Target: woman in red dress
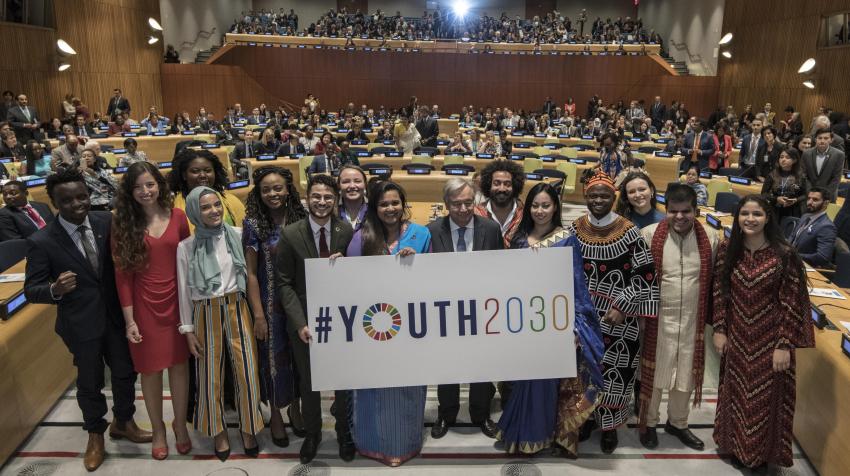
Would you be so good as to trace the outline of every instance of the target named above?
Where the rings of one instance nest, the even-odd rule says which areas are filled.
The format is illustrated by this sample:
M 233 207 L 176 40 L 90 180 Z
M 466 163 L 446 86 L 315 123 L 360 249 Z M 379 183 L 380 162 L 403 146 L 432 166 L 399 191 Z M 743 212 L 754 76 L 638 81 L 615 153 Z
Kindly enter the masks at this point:
M 173 424 L 178 452 L 185 455 L 192 449 L 186 425 L 188 390 L 188 350 L 186 339 L 178 333 L 179 317 L 177 290 L 176 252 L 178 243 L 189 235 L 188 221 L 183 211 L 173 207 L 173 200 L 163 176 L 156 167 L 146 162 L 132 164 L 126 171 L 119 190 L 112 229 L 116 282 L 126 325 L 126 333 L 135 369 L 140 374 L 145 405 L 151 420 L 153 433 L 152 457 L 159 460 L 166 459 L 168 452 L 165 425 L 163 421 L 162 371 L 167 368 L 175 418 Z

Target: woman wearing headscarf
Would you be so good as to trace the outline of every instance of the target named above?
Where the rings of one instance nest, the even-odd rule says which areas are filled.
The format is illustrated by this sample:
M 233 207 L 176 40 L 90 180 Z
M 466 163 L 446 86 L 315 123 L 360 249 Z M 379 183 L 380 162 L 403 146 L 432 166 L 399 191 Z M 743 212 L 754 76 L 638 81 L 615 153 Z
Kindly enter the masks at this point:
M 247 268 L 241 241 L 241 228 L 235 228 L 224 222 L 224 207 L 221 198 L 215 190 L 205 186 L 197 186 L 186 196 L 185 211 L 191 224 L 195 226 L 195 234 L 180 242 L 177 251 L 179 305 L 181 324 L 179 331 L 186 336 L 189 349 L 196 359 L 197 402 L 193 414 L 194 429 L 215 437 L 215 454 L 221 461 L 227 460 L 230 452 L 224 416 L 222 377 L 225 358 L 229 359 L 233 373 L 233 382 L 236 389 L 236 403 L 243 445 L 247 456 L 256 457 L 260 451 L 255 435 L 265 427 L 259 408 L 259 377 L 252 316 L 246 297 Z

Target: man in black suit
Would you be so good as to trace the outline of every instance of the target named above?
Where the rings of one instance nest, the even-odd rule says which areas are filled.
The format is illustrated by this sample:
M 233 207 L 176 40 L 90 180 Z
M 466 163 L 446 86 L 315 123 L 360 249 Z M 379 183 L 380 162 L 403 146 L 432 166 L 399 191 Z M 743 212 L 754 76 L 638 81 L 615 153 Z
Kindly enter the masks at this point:
M 312 336 L 307 320 L 306 279 L 304 261 L 310 258 L 327 258 L 340 255 L 345 252 L 353 235 L 353 230 L 347 222 L 339 220 L 333 211 L 339 194 L 335 179 L 327 175 L 315 175 L 310 178 L 307 189 L 308 217 L 284 228 L 281 234 L 275 266 L 275 284 L 277 293 L 286 316 L 287 331 L 289 335 L 299 379 L 303 420 L 307 434 L 300 450 L 300 461 L 305 464 L 313 460 L 321 440 L 322 423 L 320 393 L 312 390 L 309 347 Z M 351 462 L 356 452 L 350 431 L 349 419 L 350 391 L 338 390 L 335 394 L 335 408 L 336 428 L 340 459 Z
M 54 220 L 54 216 L 47 204 L 39 202 L 29 202 L 28 193 L 25 183 L 16 180 L 12 180 L 2 185 L 2 195 L 5 206 L 0 209 L 0 241 L 16 239 L 25 239 Z
M 83 176 L 75 168 L 50 175 L 47 180 L 47 193 L 59 214 L 58 218 L 29 237 L 24 291 L 29 303 L 57 304 L 57 316 L 55 330 L 73 355 L 74 364 L 77 368 L 77 401 L 83 415 L 83 429 L 90 434 L 83 465 L 92 472 L 102 463 L 105 454 L 103 433 L 108 429 L 111 438 L 125 438 L 137 443 L 151 443 L 151 433 L 140 430 L 133 420 L 136 375 L 128 348 L 121 308 L 117 295 L 110 244 L 111 213 L 90 211 L 89 194 Z M 107 412 L 107 402 L 103 393 L 105 362 L 110 368 L 114 420 L 109 425 L 104 418 Z
M 802 155 L 802 167 L 812 187 L 823 187 L 829 191 L 832 203 L 836 201 L 838 194 L 838 189 L 845 161 L 845 154 L 830 145 L 833 139 L 832 132 L 825 128 L 817 131 L 815 137 L 815 146 L 805 151 Z
M 244 134 L 244 140 L 237 143 L 231 152 L 229 158 L 231 164 L 231 168 L 236 176 L 240 178 L 247 178 L 248 172 L 247 166 L 241 160 L 243 159 L 256 157 L 257 153 L 257 145 L 254 139 L 254 131 L 250 129 L 245 129 Z
M 436 147 L 437 137 L 439 133 L 439 129 L 437 120 L 432 118 L 428 110 L 427 106 L 423 106 L 419 111 L 420 116 L 415 126 L 421 137 L 420 145 L 427 147 Z
M 18 138 L 24 143 L 37 138 L 39 134 L 39 123 L 38 114 L 35 108 L 28 106 L 28 99 L 26 95 L 20 94 L 17 98 L 17 105 L 8 110 L 6 119 L 10 122 L 15 131 Z
M 78 138 L 86 138 L 90 137 L 96 133 L 90 124 L 87 124 L 83 115 L 77 115 L 75 118 L 74 128 L 74 132 L 77 134 Z
M 661 96 L 656 96 L 652 105 L 650 109 L 650 115 L 652 122 L 652 126 L 656 128 L 656 130 L 661 130 L 663 126 L 666 116 L 666 107 L 661 101 Z
M 306 154 L 305 150 L 304 145 L 299 142 L 299 138 L 296 134 L 290 133 L 288 138 L 288 142 L 280 145 L 276 153 L 276 157 L 285 157 L 290 156 L 296 154 Z
M 446 182 L 443 191 L 444 202 L 449 212 L 448 217 L 443 217 L 428 225 L 432 238 L 432 252 L 460 252 L 504 249 L 504 243 L 500 227 L 495 221 L 473 214 L 475 193 L 472 184 L 463 178 L 455 177 Z M 495 390 L 491 382 L 469 383 L 469 410 L 472 423 L 479 426 L 483 434 L 494 439 L 497 432 L 497 427 L 490 417 L 490 406 Z M 449 427 L 455 423 L 459 408 L 459 384 L 438 385 L 438 416 L 431 431 L 432 438 L 442 438 L 447 432 Z
M 116 87 L 113 92 L 114 93 L 113 98 L 110 99 L 107 109 L 107 115 L 113 120 L 118 114 L 125 113 L 129 113 L 131 109 L 129 102 L 126 98 L 122 96 L 122 90 Z

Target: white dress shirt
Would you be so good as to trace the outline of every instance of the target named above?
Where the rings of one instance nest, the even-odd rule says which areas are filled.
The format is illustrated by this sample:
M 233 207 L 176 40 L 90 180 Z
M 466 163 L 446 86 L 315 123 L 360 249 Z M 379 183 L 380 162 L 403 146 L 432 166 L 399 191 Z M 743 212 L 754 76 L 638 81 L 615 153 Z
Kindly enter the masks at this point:
M 328 250 L 330 250 L 330 236 L 331 231 L 330 226 L 331 220 L 327 220 L 329 221 L 323 225 L 320 225 L 314 221 L 312 215 L 308 215 L 308 218 L 317 252 L 319 254 L 320 246 L 320 229 L 325 228 L 325 239 L 328 246 Z
M 613 211 L 608 214 L 600 219 L 595 218 L 595 217 L 592 213 L 588 213 L 588 218 L 592 226 L 599 228 L 606 227 L 614 222 L 618 215 Z
M 500 225 L 503 235 L 506 234 L 515 215 L 517 210 L 517 202 L 515 199 L 513 202 L 513 207 L 503 223 L 498 221 L 494 212 L 491 206 L 493 200 L 488 200 L 486 208 L 490 216 Z
M 815 153 L 816 155 L 816 170 L 818 174 L 820 174 L 825 163 L 828 158 L 828 149 L 822 154 L 816 149 Z
M 189 263 L 193 255 L 195 235 L 190 236 L 179 243 L 177 249 L 177 278 L 180 320 L 181 324 L 178 329 L 182 332 L 194 332 L 194 325 L 193 314 L 195 301 L 201 301 L 212 298 L 221 297 L 239 290 L 232 259 L 228 251 L 224 232 L 219 237 L 215 238 L 215 251 L 221 272 L 221 285 L 210 294 L 204 293 L 194 288 L 190 288 L 188 283 Z M 234 228 L 241 238 L 242 228 Z
M 464 233 L 464 239 L 466 246 L 466 251 L 473 251 L 474 229 L 474 216 L 466 226 Z M 449 223 L 452 239 L 453 249 L 457 252 L 458 238 L 458 230 L 460 227 L 449 217 Z

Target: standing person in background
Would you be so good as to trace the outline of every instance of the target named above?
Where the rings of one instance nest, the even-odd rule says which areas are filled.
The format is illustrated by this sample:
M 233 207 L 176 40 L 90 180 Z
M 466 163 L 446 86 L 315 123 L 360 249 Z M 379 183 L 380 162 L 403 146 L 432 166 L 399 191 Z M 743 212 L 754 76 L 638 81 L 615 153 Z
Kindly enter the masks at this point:
M 30 140 L 36 139 L 40 139 L 40 122 L 37 111 L 34 107 L 28 105 L 28 99 L 26 95 L 21 94 L 17 96 L 17 104 L 13 107 L 9 108 L 5 119 L 10 122 L 18 138 L 25 143 Z
M 24 292 L 29 303 L 57 304 L 56 331 L 74 357 L 74 364 L 77 370 L 76 398 L 83 415 L 83 430 L 88 432 L 88 442 L 83 462 L 87 471 L 94 471 L 102 464 L 105 454 L 103 433 L 109 428 L 110 438 L 126 438 L 135 443 L 148 443 L 152 441 L 151 433 L 141 430 L 133 420 L 135 409 L 135 374 L 124 331 L 124 323 L 115 284 L 114 267 L 110 252 L 111 216 L 104 212 L 90 212 L 89 195 L 82 175 L 75 169 L 68 169 L 47 177 L 47 193 L 58 212 L 58 219 L 29 237 Z M 109 366 L 110 372 L 114 419 L 111 425 L 106 423 L 107 401 L 103 393 L 105 364 Z
M 106 110 L 106 114 L 113 122 L 117 116 L 126 113 L 130 114 L 131 110 L 129 101 L 124 97 L 120 88 L 115 88 L 113 91 L 113 96 L 109 102 Z
M 735 215 L 730 239 L 721 244 L 717 254 L 713 295 L 714 348 L 722 356 L 714 434 L 719 451 L 731 453 L 734 465 L 763 470 L 769 465 L 788 467 L 792 465 L 792 433 L 796 391 L 795 385 L 794 356 L 796 349 L 811 347 L 815 344 L 804 265 L 797 253 L 782 236 L 769 205 L 762 196 L 750 195 L 743 198 Z
M 806 195 L 810 186 L 808 181 L 803 172 L 799 152 L 795 149 L 789 148 L 781 151 L 778 160 L 773 168 L 766 176 L 760 193 L 766 196 L 773 207 L 777 219 L 781 221 L 785 216 L 800 217 L 805 207 Z
M 281 413 L 282 409 L 293 403 L 295 396 L 293 367 L 289 338 L 286 328 L 286 319 L 279 302 L 274 299 L 274 265 L 281 229 L 304 218 L 307 214 L 302 205 L 290 171 L 279 167 L 261 167 L 254 171 L 252 179 L 254 186 L 247 199 L 247 211 L 243 226 L 243 241 L 247 271 L 247 295 L 254 317 L 254 331 L 257 342 L 261 384 L 261 400 L 270 406 L 270 426 L 273 444 L 280 447 L 288 447 L 289 441 Z
M 598 139 L 601 146 L 600 156 L 598 166 L 603 171 L 608 174 L 612 181 L 627 165 L 627 159 L 626 155 L 620 148 L 620 139 L 619 135 L 613 132 L 607 132 Z
M 756 152 L 756 164 L 758 169 L 757 176 L 759 181 L 764 182 L 765 179 L 775 167 L 782 151 L 787 147 L 778 140 L 776 128 L 772 125 L 768 125 L 763 128 L 762 134 L 765 141 L 761 144 Z
M 184 211 L 172 207 L 173 199 L 164 178 L 156 167 L 145 161 L 129 167 L 119 187 L 112 227 L 112 253 L 115 264 L 115 278 L 124 318 L 127 339 L 136 372 L 140 373 L 145 404 L 153 428 L 152 457 L 160 461 L 168 456 L 165 422 L 163 422 L 162 373 L 167 368 L 174 415 L 172 425 L 176 439 L 176 448 L 180 454 L 188 454 L 192 446 L 186 427 L 188 396 L 188 361 L 189 353 L 186 341 L 177 331 L 180 321 L 178 302 L 176 256 L 178 243 L 190 235 Z
M 709 159 L 716 153 L 715 144 L 715 140 L 711 131 L 706 129 L 706 122 L 702 119 L 694 118 L 692 132 L 686 133 L 684 139 L 684 147 L 683 151 L 686 158 L 683 162 L 681 173 L 683 173 L 692 165 L 698 165 L 701 170 L 709 169 Z
M 802 164 L 804 173 L 812 186 L 818 186 L 829 189 L 833 204 L 837 197 L 840 180 L 845 161 L 845 154 L 831 145 L 832 133 L 829 129 L 820 129 L 815 134 L 815 146 L 805 151 L 802 156 Z
M 396 147 L 405 155 L 412 154 L 414 150 L 420 147 L 422 138 L 416 126 L 412 123 L 409 116 L 402 115 L 395 127 L 393 133 L 396 143 Z

